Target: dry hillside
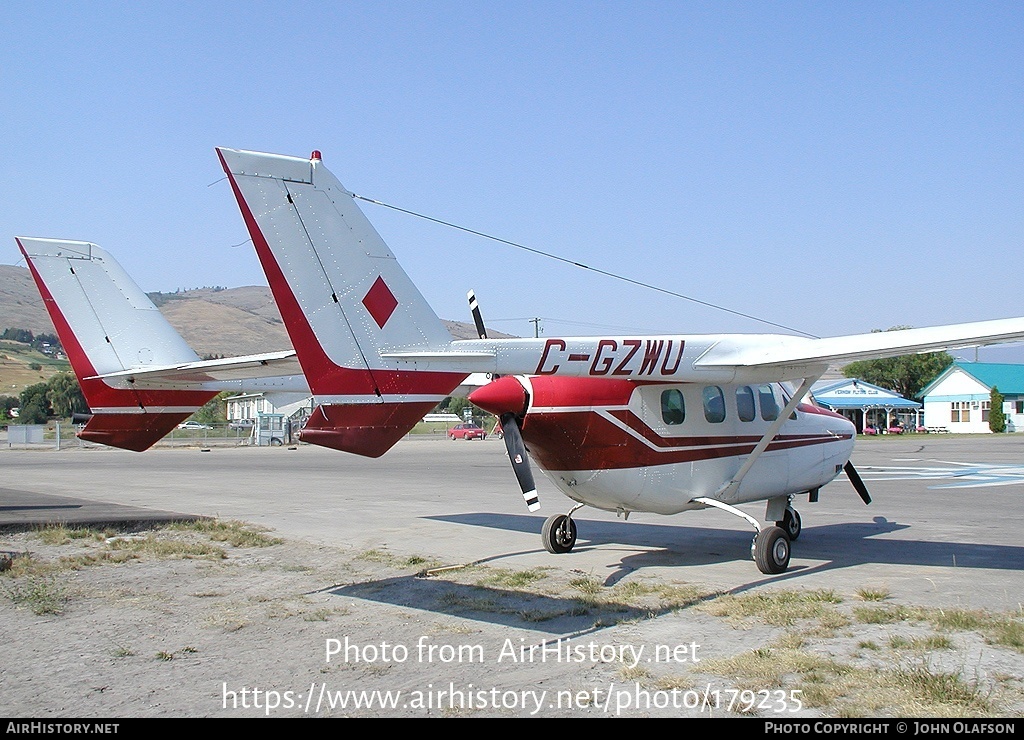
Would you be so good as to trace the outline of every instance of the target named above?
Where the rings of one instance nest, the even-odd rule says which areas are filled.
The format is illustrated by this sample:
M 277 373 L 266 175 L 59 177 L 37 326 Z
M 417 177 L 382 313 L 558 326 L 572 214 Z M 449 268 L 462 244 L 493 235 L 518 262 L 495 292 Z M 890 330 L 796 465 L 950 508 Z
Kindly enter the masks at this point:
M 269 288 L 265 286 L 248 286 L 228 289 L 205 288 L 178 293 L 155 293 L 150 295 L 166 318 L 200 356 L 236 356 L 288 349 L 291 345 Z M 7 328 L 27 329 L 36 334 L 55 332 L 27 268 L 10 265 L 0 265 L 0 332 Z M 11 388 L 13 384 L 23 385 L 26 381 L 37 382 L 44 377 L 38 372 L 26 374 L 28 362 L 11 356 L 8 363 L 0 364 L 0 388 Z M 445 321 L 449 330 L 456 338 L 476 338 L 473 325 L 460 322 Z

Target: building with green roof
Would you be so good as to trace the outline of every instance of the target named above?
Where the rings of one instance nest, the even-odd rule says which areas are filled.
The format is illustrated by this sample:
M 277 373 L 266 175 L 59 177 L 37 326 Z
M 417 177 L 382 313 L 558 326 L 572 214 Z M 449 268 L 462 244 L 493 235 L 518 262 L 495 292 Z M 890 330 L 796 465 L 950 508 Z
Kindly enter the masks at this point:
M 930 429 L 945 430 L 954 433 L 989 433 L 990 393 L 996 387 L 1004 399 L 1003 408 L 1007 422 L 1007 431 L 1024 431 L 1024 364 L 967 362 L 958 360 L 953 363 L 918 394 L 924 405 L 924 425 Z

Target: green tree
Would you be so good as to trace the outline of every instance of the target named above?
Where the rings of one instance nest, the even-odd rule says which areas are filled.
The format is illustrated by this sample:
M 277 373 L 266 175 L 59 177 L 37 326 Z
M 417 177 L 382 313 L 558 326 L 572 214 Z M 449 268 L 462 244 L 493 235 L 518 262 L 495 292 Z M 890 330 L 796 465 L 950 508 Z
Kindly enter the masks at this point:
M 77 379 L 72 373 L 62 372 L 51 377 L 47 384 L 47 399 L 54 414 L 61 417 L 69 418 L 76 413 L 88 413 L 89 407 L 82 393 Z
M 476 408 L 469 402 L 467 398 L 461 397 L 451 397 L 447 405 L 447 412 L 455 414 L 460 418 L 464 418 L 464 409 L 471 408 L 475 415 L 477 412 Z
M 953 362 L 953 357 L 947 352 L 906 355 L 875 360 L 867 360 L 852 362 L 843 368 L 843 376 L 850 378 L 858 378 L 878 386 L 892 390 L 909 399 L 913 398 Z M 895 326 L 885 331 L 901 330 L 911 328 L 907 326 Z
M 19 396 L 20 408 L 18 422 L 22 424 L 45 424 L 54 413 L 47 397 L 48 388 L 47 383 L 37 383 L 23 390 Z
M 1004 433 L 1006 430 L 1006 417 L 1003 408 L 1004 397 L 995 386 L 991 389 L 990 396 L 989 425 L 990 430 L 994 433 Z
M 191 418 L 203 424 L 222 424 L 226 422 L 226 409 L 223 399 L 234 394 L 228 391 L 222 391 L 196 411 Z

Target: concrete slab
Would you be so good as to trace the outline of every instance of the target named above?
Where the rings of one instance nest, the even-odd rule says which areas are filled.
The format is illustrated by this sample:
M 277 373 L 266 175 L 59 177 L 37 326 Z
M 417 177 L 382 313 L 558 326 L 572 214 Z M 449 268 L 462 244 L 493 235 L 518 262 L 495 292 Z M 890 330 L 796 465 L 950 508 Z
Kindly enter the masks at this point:
M 853 456 L 875 499 L 865 507 L 843 475 L 823 490 L 818 504 L 795 500 L 805 527 L 794 547 L 790 571 L 777 577 L 763 576 L 749 557 L 752 529 L 738 518 L 715 509 L 669 517 L 634 514 L 627 523 L 609 513 L 585 509 L 578 512 L 579 542 L 572 554 L 550 555 L 541 546 L 539 532 L 545 516 L 569 510 L 569 501 L 538 475 L 542 510 L 535 515 L 525 509 L 501 441 L 404 440 L 383 458 L 371 460 L 310 446 L 291 448 L 155 449 L 141 454 L 101 448 L 52 451 L 0 450 L 5 489 L 0 492 L 0 524 L 10 524 L 34 515 L 70 516 L 75 513 L 107 519 L 119 506 L 126 517 L 146 512 L 159 519 L 169 512 L 249 521 L 305 542 L 363 550 L 385 548 L 397 554 L 430 556 L 451 563 L 485 562 L 515 569 L 542 566 L 585 572 L 610 585 L 630 573 L 701 584 L 727 593 L 770 587 L 842 589 L 886 588 L 895 600 L 918 604 L 1018 610 L 1024 600 L 1024 467 L 1024 435 L 982 436 L 918 435 L 861 441 Z M 742 507 L 760 520 L 764 516 L 763 503 Z

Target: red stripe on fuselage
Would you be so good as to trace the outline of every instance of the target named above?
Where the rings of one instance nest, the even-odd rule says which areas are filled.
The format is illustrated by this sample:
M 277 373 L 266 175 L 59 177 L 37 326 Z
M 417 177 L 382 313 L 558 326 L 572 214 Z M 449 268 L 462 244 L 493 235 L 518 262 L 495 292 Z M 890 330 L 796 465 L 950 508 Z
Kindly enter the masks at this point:
M 631 412 L 620 410 L 607 412 L 609 416 L 594 410 L 547 412 L 536 410 L 528 414 L 522 428 L 523 437 L 531 453 L 546 470 L 602 470 L 645 467 L 749 455 L 760 440 L 760 436 L 712 436 L 662 437 Z M 830 444 L 851 439 L 852 435 L 821 434 L 779 435 L 768 445 L 768 452 L 808 446 Z M 627 430 L 608 417 L 613 416 L 624 424 Z

